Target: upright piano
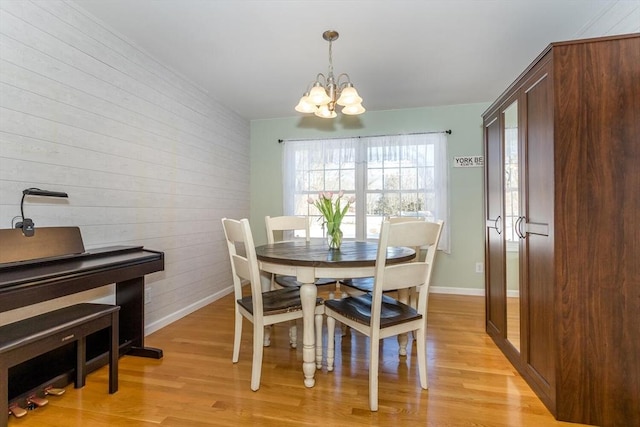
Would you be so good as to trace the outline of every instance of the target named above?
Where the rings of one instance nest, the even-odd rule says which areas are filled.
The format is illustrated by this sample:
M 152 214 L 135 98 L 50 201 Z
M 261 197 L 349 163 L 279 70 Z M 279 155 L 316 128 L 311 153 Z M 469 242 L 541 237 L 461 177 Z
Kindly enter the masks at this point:
M 0 313 L 115 283 L 115 302 L 120 306 L 119 337 L 120 355 L 126 354 L 160 359 L 162 355 L 162 349 L 144 347 L 144 311 L 145 275 L 164 270 L 164 253 L 137 246 L 117 246 L 86 250 L 78 227 L 46 227 L 36 229 L 33 237 L 24 237 L 20 229 L 0 229 Z M 62 348 L 15 367 L 9 376 L 9 399 L 31 392 L 44 384 L 55 383 L 62 387 L 70 382 L 75 354 L 72 348 Z M 87 341 L 88 372 L 107 363 L 106 339 L 98 333 Z

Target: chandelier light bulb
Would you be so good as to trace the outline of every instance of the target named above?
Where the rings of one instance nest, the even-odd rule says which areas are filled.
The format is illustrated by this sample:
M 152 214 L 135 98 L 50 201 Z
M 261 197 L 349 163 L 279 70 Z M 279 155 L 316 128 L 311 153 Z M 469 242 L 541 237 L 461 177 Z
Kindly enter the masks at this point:
M 327 94 L 325 88 L 317 81 L 314 86 L 311 90 L 309 94 L 309 100 L 314 104 L 319 106 L 326 105 L 331 102 L 331 98 Z
M 317 111 L 317 107 L 310 100 L 308 96 L 308 92 L 306 94 L 302 96 L 298 104 L 296 105 L 295 110 L 302 113 L 314 113 Z
M 334 118 L 338 115 L 337 114 L 334 110 L 330 110 L 328 105 L 321 105 L 315 113 L 316 116 L 323 118 Z
M 363 113 L 367 110 L 359 103 L 357 104 L 346 106 L 340 111 L 344 114 L 349 115 L 358 115 Z
M 355 88 L 350 84 L 342 90 L 340 98 L 337 100 L 337 104 L 343 106 L 348 106 L 362 103 L 362 98 L 358 94 Z

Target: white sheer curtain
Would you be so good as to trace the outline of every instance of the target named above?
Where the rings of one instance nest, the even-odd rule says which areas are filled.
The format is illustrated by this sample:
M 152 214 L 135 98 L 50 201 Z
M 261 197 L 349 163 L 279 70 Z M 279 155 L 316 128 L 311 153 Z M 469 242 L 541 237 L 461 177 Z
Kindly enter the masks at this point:
M 432 220 L 445 220 L 445 225 L 439 247 L 446 252 L 450 251 L 449 222 L 447 139 L 444 133 L 419 134 L 299 141 L 286 141 L 283 152 L 283 194 L 285 215 L 314 214 L 307 202 L 308 196 L 315 197 L 319 191 L 344 191 L 347 196 L 356 195 L 355 212 L 351 219 L 355 223 L 354 232 L 345 231 L 345 238 L 375 238 L 375 229 L 383 215 L 422 215 Z
M 319 191 L 330 191 L 337 192 L 342 190 L 355 195 L 355 179 L 349 179 L 354 175 L 355 165 L 356 147 L 359 141 L 358 137 L 339 139 L 292 141 L 286 141 L 283 152 L 283 198 L 285 215 L 308 214 L 308 197 L 315 197 Z

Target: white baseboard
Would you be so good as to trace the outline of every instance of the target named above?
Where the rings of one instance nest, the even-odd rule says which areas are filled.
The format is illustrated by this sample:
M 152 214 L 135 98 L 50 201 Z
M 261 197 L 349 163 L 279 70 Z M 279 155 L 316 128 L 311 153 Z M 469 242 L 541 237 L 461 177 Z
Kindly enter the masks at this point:
M 430 293 L 445 294 L 465 295 L 476 296 L 485 296 L 485 289 L 470 288 L 450 287 L 435 286 L 431 286 L 429 289 Z
M 176 321 L 213 302 L 233 292 L 233 287 L 231 286 L 197 302 L 152 323 L 145 326 L 145 336 L 146 336 Z

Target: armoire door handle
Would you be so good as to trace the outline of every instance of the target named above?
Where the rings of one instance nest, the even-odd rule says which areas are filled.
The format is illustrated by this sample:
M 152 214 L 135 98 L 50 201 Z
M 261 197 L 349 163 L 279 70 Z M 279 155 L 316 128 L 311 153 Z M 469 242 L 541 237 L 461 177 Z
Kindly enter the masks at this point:
M 518 231 L 520 235 L 521 238 L 526 239 L 528 235 L 526 229 L 526 219 L 523 215 L 521 218 L 520 216 L 520 221 L 518 225 Z M 525 228 L 522 227 L 525 226 Z
M 516 234 L 519 238 L 524 238 L 524 236 L 522 235 L 520 226 L 522 221 L 525 218 L 521 216 L 519 216 L 516 221 L 514 225 L 514 230 Z
M 489 228 L 493 228 L 497 231 L 498 235 L 502 233 L 501 228 L 502 221 L 501 220 L 501 216 L 498 216 L 495 220 L 487 219 L 486 222 L 486 227 Z

